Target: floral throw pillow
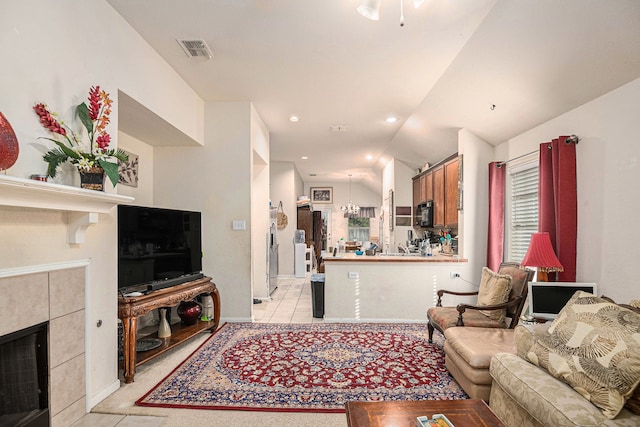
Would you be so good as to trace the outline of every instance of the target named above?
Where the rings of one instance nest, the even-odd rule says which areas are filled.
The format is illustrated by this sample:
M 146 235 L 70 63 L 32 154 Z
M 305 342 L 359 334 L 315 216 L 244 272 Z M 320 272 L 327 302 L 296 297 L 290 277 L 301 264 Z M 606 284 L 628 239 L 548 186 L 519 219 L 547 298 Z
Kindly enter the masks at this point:
M 498 274 L 486 267 L 483 267 L 481 281 L 478 294 L 477 306 L 486 306 L 504 303 L 508 301 L 511 289 L 511 276 Z M 480 310 L 480 312 L 492 319 L 502 323 L 505 319 L 506 313 L 506 308 L 498 310 Z
M 565 382 L 600 409 L 607 418 L 612 419 L 616 417 L 640 381 L 640 315 L 630 310 L 586 292 L 578 291 L 568 302 L 551 325 L 547 334 L 537 340 L 527 354 L 528 360 L 547 371 L 553 376 Z

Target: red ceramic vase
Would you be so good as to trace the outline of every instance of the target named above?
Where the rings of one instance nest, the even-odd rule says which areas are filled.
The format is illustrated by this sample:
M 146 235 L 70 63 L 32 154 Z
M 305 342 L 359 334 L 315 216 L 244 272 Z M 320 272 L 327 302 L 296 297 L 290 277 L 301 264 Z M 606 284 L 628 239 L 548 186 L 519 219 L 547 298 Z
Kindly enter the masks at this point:
M 18 140 L 10 124 L 4 115 L 0 111 L 0 171 L 10 168 L 17 160 L 19 152 Z
M 177 310 L 177 314 L 181 319 L 187 326 L 194 325 L 200 317 L 202 312 L 202 308 L 197 302 L 193 301 L 185 301 L 180 303 Z

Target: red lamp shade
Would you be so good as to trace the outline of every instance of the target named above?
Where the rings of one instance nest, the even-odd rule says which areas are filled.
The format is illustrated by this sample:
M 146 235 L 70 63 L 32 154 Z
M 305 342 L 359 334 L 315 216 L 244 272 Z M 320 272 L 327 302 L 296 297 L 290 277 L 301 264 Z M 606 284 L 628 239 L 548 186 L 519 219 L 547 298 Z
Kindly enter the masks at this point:
M 526 254 L 520 265 L 537 267 L 539 271 L 546 272 L 553 272 L 564 271 L 564 268 L 554 252 L 548 232 L 532 233 L 529 246 Z

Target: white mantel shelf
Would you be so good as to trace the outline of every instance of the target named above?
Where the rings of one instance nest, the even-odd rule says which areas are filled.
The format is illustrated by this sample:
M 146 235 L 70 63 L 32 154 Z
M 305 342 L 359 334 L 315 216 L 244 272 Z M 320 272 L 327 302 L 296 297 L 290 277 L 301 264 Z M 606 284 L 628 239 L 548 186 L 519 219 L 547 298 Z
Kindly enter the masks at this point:
M 107 213 L 115 206 L 119 204 L 127 204 L 135 201 L 133 197 L 107 193 L 68 186 L 4 175 L 0 175 L 0 205 L 9 206 L 66 211 L 70 213 L 69 224 L 69 243 L 84 243 L 84 232 L 88 226 L 98 222 L 98 213 Z

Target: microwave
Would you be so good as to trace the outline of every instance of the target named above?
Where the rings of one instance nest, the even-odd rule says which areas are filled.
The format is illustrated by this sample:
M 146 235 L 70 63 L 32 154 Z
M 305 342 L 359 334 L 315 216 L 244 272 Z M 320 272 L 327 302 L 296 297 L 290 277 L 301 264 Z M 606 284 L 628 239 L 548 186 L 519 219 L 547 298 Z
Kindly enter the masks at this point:
M 429 200 L 418 205 L 419 211 L 418 220 L 419 226 L 424 227 L 433 227 L 433 200 Z

